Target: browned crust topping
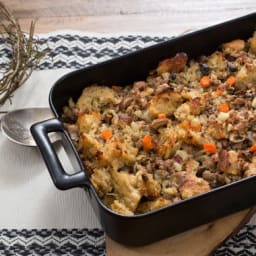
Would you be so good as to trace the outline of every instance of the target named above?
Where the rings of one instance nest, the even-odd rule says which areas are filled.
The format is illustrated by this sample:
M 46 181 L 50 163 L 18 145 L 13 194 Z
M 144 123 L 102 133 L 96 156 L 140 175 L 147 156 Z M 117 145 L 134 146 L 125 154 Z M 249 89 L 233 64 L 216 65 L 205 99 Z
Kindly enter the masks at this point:
M 239 39 L 223 44 L 218 50 L 208 56 L 201 56 L 197 59 L 188 60 L 187 53 L 178 53 L 174 56 L 160 62 L 157 68 L 151 72 L 145 81 L 137 81 L 125 87 L 92 85 L 85 88 L 82 94 L 76 103 L 71 100 L 63 112 L 63 120 L 80 154 L 94 188 L 107 206 L 118 213 L 129 215 L 147 212 L 209 191 L 215 188 L 256 174 L 256 47 L 256 32 L 248 41 Z

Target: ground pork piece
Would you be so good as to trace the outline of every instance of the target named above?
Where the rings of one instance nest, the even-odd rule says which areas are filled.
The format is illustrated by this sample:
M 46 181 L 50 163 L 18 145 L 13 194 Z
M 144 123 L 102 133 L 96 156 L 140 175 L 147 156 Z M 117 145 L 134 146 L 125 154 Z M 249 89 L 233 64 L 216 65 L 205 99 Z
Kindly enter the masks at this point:
M 112 89 L 108 87 L 104 86 L 100 86 L 94 85 L 95 86 L 86 87 L 83 91 L 82 95 L 79 98 L 76 105 L 80 112 L 90 112 L 94 111 L 99 112 L 102 107 L 105 106 L 110 105 L 114 105 L 119 104 L 120 100 L 117 93 Z
M 181 101 L 181 95 L 175 92 L 170 92 L 168 93 L 163 93 L 156 95 L 151 99 L 149 103 L 148 108 L 149 115 L 153 118 L 157 117 L 159 113 L 160 114 L 164 113 L 168 116 L 169 116 L 173 114 L 180 103 Z
M 167 59 L 164 60 L 160 62 L 156 70 L 158 74 L 161 74 L 167 72 L 171 73 L 174 72 L 179 72 L 183 71 L 185 67 L 188 60 L 188 57 L 186 53 L 177 53 L 174 57 Z

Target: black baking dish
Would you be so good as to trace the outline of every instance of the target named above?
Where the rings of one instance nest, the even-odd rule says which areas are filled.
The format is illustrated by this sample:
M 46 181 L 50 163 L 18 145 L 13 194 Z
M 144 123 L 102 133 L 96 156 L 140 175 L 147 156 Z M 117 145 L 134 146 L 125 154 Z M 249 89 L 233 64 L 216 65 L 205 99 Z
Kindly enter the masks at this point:
M 226 215 L 252 206 L 256 204 L 256 197 L 254 193 L 256 186 L 256 177 L 247 178 L 194 197 L 148 213 L 132 216 L 123 216 L 108 209 L 100 200 L 87 177 L 80 159 L 68 135 L 59 119 L 63 108 L 71 97 L 76 100 L 81 94 L 84 87 L 95 83 L 107 85 L 125 85 L 137 80 L 145 79 L 149 71 L 157 66 L 159 61 L 174 55 L 178 52 L 186 52 L 191 59 L 202 54 L 208 54 L 216 50 L 220 44 L 237 38 L 246 39 L 250 37 L 256 29 L 256 12 L 221 24 L 175 38 L 170 40 L 124 56 L 72 72 L 64 76 L 55 83 L 49 96 L 50 106 L 56 118 L 33 125 L 31 131 L 43 156 L 55 185 L 60 189 L 69 189 L 75 187 L 84 188 L 96 214 L 107 235 L 118 242 L 129 245 L 141 245 L 153 242 L 184 231 Z M 67 149 L 74 152 L 69 155 L 75 156 L 75 162 L 78 172 L 74 174 L 66 174 L 47 135 L 51 132 L 60 132 L 63 136 L 63 142 L 67 145 Z

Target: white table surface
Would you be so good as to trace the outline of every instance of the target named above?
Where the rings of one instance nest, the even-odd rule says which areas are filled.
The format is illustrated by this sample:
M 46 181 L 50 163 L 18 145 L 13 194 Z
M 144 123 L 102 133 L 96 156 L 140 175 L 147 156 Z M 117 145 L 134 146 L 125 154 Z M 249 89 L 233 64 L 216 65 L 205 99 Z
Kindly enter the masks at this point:
M 101 227 L 96 219 L 90 205 L 87 201 L 83 189 L 74 189 L 66 191 L 59 191 L 54 186 L 39 152 L 36 148 L 23 147 L 10 142 L 0 133 L 0 202 L 2 202 L 0 214 L 0 228 L 66 228 Z M 232 17 L 237 17 L 255 11 L 256 7 L 256 0 L 238 1 L 239 0 L 229 1 L 225 1 L 225 8 L 219 8 L 223 1 L 202 1 L 205 7 L 198 10 L 199 1 L 194 5 L 190 3 L 190 9 L 187 8 L 188 1 L 175 2 L 177 5 L 170 14 L 173 20 L 173 30 L 166 36 L 175 35 L 184 30 L 184 23 L 187 29 L 193 29 L 207 25 L 218 23 Z M 0 111 L 26 107 L 43 106 L 48 106 L 48 95 L 51 85 L 62 75 L 71 70 L 63 69 L 48 71 L 35 71 L 25 85 L 16 91 L 13 100 L 13 104 L 0 107 Z M 255 8 L 250 9 L 245 8 L 254 4 L 255 2 Z M 186 10 L 181 9 L 185 6 Z
M 81 228 L 85 227 L 90 228 L 101 227 L 95 217 L 90 205 L 87 201 L 83 190 L 78 188 L 66 191 L 60 191 L 55 188 L 38 149 L 34 147 L 24 147 L 13 143 L 9 141 L 0 132 L 0 201 L 2 204 L 0 214 L 0 228 Z M 70 70 L 63 69 L 48 71 L 35 71 L 25 85 L 17 90 L 12 100 L 12 105 L 7 104 L 0 108 L 0 110 L 8 110 L 26 107 L 31 107 L 48 106 L 48 96 L 50 88 L 55 80 Z M 64 166 L 68 166 L 68 159 L 65 157 L 64 150 L 60 150 L 60 156 L 63 162 Z

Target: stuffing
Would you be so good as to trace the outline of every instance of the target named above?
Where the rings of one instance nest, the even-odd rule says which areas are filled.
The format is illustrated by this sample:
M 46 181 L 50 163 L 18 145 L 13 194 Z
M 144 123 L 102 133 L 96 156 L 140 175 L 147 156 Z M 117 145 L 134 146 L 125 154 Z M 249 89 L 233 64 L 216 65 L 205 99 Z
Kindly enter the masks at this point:
M 176 110 L 176 109 L 179 105 L 181 101 L 181 97 L 180 94 L 173 92 L 169 92 L 171 93 L 162 93 L 157 95 L 153 97 L 149 103 L 148 110 L 150 116 L 153 117 L 157 117 L 159 114 L 164 113 L 168 116 L 172 115 Z
M 112 89 L 108 87 L 104 86 L 99 86 L 95 85 L 93 86 L 87 87 L 84 89 L 82 94 L 78 100 L 76 105 L 80 112 L 84 112 L 89 113 L 93 111 L 94 111 L 98 112 L 101 107 L 105 106 L 109 106 L 118 104 L 120 100 L 119 99 L 115 91 Z
M 183 71 L 186 65 L 188 58 L 187 54 L 185 53 L 177 53 L 174 57 L 167 59 L 164 60 L 159 63 L 159 65 L 156 70 L 158 74 L 161 74 L 167 72 L 179 72 Z
M 138 213 L 143 213 L 151 211 L 157 209 L 161 208 L 171 203 L 171 200 L 166 199 L 162 197 L 160 197 L 156 199 L 151 201 L 143 202 L 140 204 L 137 210 Z
M 256 175 L 256 157 L 253 157 L 252 160 L 252 162 L 248 164 L 245 172 L 245 177 L 248 177 Z
M 78 116 L 77 122 L 77 126 L 80 134 L 85 133 L 89 133 L 93 132 L 95 133 L 97 129 L 98 129 L 101 122 L 100 112 L 92 112 L 91 114 L 87 114 L 83 113 Z
M 135 211 L 139 203 L 142 196 L 142 195 L 138 188 L 136 188 L 136 176 L 132 174 L 130 174 L 126 172 L 119 172 L 115 170 L 112 170 L 111 173 L 114 190 L 117 195 L 117 198 L 119 201 L 121 203 L 128 209 L 133 212 Z
M 208 182 L 202 178 L 196 176 L 190 173 L 184 172 L 178 172 L 173 175 L 173 182 L 177 188 L 181 195 L 181 198 L 184 199 L 210 191 L 210 186 Z
M 256 80 L 256 62 L 253 62 L 255 63 L 245 66 L 243 66 L 238 72 L 236 76 L 236 84 L 239 88 L 243 89 L 244 88 L 250 88 L 254 86 L 255 86 Z
M 218 49 L 207 56 L 203 55 L 189 61 L 187 54 L 182 52 L 161 61 L 155 69 L 151 71 L 147 78 L 132 83 L 122 87 L 118 85 L 92 85 L 85 88 L 77 101 L 69 100 L 69 106 L 64 106 L 62 119 L 81 157 L 90 180 L 98 195 L 106 206 L 118 213 L 124 215 L 132 215 L 148 212 L 207 192 L 220 186 L 225 185 L 243 178 L 256 175 L 256 55 L 256 31 L 251 38 L 246 41 L 239 39 L 221 45 Z
M 253 36 L 248 40 L 249 44 L 249 51 L 255 54 L 256 54 L 256 32 L 254 32 Z
M 240 39 L 237 39 L 230 42 L 226 43 L 225 42 L 222 46 L 223 51 L 225 54 L 229 54 L 232 55 L 234 53 L 238 53 L 244 50 L 245 46 L 245 41 Z
M 111 175 L 108 169 L 102 168 L 95 168 L 92 175 L 91 175 L 90 179 L 93 185 L 100 195 L 104 195 L 111 192 L 113 188 L 112 184 L 112 180 Z

